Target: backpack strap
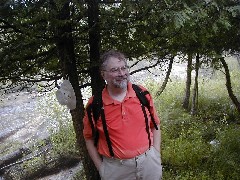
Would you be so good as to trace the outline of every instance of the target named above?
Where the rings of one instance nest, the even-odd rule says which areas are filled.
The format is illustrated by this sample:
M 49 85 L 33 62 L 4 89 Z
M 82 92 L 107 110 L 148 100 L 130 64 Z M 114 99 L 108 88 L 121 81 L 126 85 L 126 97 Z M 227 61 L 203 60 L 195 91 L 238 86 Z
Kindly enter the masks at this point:
M 151 140 L 149 127 L 148 122 L 147 114 L 146 113 L 145 106 L 142 104 L 141 103 L 142 110 L 144 114 L 145 121 L 146 127 L 146 131 L 148 135 L 149 145 L 149 149 L 151 146 Z
M 110 155 L 113 157 L 114 155 L 113 149 L 111 143 L 111 142 L 107 128 L 106 120 L 104 111 L 104 107 L 102 107 L 101 110 L 101 116 L 103 127 L 104 132 L 108 147 Z
M 98 94 L 93 96 L 93 100 L 91 104 L 88 105 L 87 109 L 88 119 L 89 119 L 92 130 L 92 131 L 94 138 L 94 145 L 97 146 L 98 141 L 99 137 L 99 133 L 96 127 L 94 127 L 93 120 L 95 121 L 95 126 L 97 122 L 101 114 L 101 116 L 103 127 L 104 132 L 107 143 L 109 150 L 109 152 L 112 157 L 114 156 L 113 149 L 111 143 L 111 142 L 107 128 L 106 120 L 104 110 L 102 99 L 102 94 L 98 95 Z
M 98 119 L 93 118 L 94 116 L 94 114 L 92 118 L 92 112 L 94 111 L 93 104 L 94 103 L 92 103 L 88 105 L 86 109 L 88 117 L 88 121 L 89 120 L 92 131 L 92 134 L 94 138 L 94 145 L 97 146 L 99 135 L 99 133 L 95 127 L 93 121 L 95 121 L 95 125 L 97 120 Z
M 147 107 L 148 110 L 150 114 L 151 120 L 156 130 L 158 130 L 158 128 L 152 113 L 151 114 L 150 108 L 150 104 L 147 98 L 146 97 L 147 93 L 148 94 L 150 93 L 147 91 L 143 91 L 138 85 L 134 84 L 132 84 L 132 86 L 140 102 L 143 106 Z M 143 111 L 144 112 L 146 113 L 145 109 L 145 107 Z M 148 115 L 146 115 L 145 120 L 147 116 Z M 145 114 L 144 115 L 145 117 Z
M 145 107 L 147 107 L 148 110 L 150 114 L 152 122 L 153 122 L 155 128 L 158 130 L 158 128 L 152 114 L 150 110 L 150 104 L 147 98 L 146 99 L 146 94 L 150 94 L 149 93 L 148 91 L 143 91 L 140 87 L 135 84 L 132 84 L 132 86 L 141 104 L 141 107 L 144 115 L 146 127 L 146 131 L 148 135 L 149 145 L 149 149 L 151 146 L 151 141 L 150 132 L 149 128 L 148 119 Z
M 95 136 L 95 130 L 92 117 L 92 110 L 93 112 L 92 104 L 89 104 L 86 109 L 88 117 L 91 127 L 93 136 Z

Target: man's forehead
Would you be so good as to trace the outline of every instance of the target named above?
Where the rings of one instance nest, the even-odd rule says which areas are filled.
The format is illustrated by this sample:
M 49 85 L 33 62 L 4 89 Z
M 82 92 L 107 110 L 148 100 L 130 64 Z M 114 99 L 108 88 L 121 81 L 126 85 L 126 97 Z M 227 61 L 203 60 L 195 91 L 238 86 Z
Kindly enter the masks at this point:
M 120 64 L 125 64 L 126 63 L 125 59 L 120 59 L 116 57 L 110 57 L 107 62 L 107 65 Z

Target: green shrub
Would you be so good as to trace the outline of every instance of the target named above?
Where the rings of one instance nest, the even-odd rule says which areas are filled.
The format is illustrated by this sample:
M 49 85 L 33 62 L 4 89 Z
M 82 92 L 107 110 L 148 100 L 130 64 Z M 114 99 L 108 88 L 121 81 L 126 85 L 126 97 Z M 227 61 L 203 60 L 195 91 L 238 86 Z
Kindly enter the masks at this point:
M 194 117 L 184 110 L 181 105 L 184 96 L 185 82 L 177 80 L 169 81 L 165 90 L 159 97 L 154 96 L 161 85 L 150 82 L 145 83 L 149 90 L 153 95 L 155 104 L 161 120 L 162 140 L 162 146 L 161 148 L 163 168 L 163 179 L 197 180 L 221 179 L 219 180 L 231 179 L 238 180 L 240 172 L 240 129 L 239 125 L 240 120 L 240 116 L 230 99 L 225 84 L 225 75 L 219 71 L 215 71 L 211 77 L 207 77 L 199 80 L 198 114 Z M 240 99 L 240 95 L 238 91 L 240 87 L 239 79 L 240 75 L 239 69 L 231 70 L 232 88 L 237 98 Z M 213 140 L 220 143 L 209 144 Z
M 240 134 L 240 127 L 236 125 L 232 125 L 227 127 L 222 131 L 218 132 L 217 137 L 219 141 L 219 143 L 215 149 L 211 158 L 212 168 L 211 167 L 213 174 L 221 175 L 224 179 L 240 179 L 239 175 L 240 173 L 240 138 L 239 140 Z

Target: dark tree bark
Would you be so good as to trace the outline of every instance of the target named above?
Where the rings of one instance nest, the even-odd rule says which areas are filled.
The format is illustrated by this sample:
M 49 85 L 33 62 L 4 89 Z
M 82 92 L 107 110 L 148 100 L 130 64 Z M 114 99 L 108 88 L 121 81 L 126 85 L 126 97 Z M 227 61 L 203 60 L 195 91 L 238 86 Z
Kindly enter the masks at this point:
M 90 55 L 89 53 L 90 61 L 90 73 L 91 81 L 92 93 L 93 95 L 97 93 L 101 92 L 104 86 L 104 80 L 103 80 L 99 71 L 100 59 L 100 36 L 99 17 L 99 13 L 98 0 L 89 0 L 88 3 L 88 15 L 89 35 L 89 39 Z
M 162 95 L 161 94 L 164 90 L 165 89 L 168 82 L 168 81 L 172 68 L 174 57 L 171 57 L 170 62 L 169 60 L 168 70 L 166 74 L 165 80 L 164 81 L 160 89 L 156 94 L 158 96 Z
M 90 59 L 90 73 L 91 81 L 92 95 L 97 94 L 101 92 L 104 86 L 104 80 L 103 80 L 99 70 L 100 60 L 100 37 L 99 16 L 99 4 L 98 0 L 89 0 L 88 2 L 87 0 L 88 10 L 88 18 L 89 34 L 88 32 L 89 38 L 89 43 L 90 51 L 89 55 Z M 89 164 L 87 168 L 85 168 L 85 172 L 87 180 L 100 180 L 100 177 L 98 172 L 92 161 L 93 160 L 89 160 Z
M 80 151 L 80 157 L 82 161 L 87 180 L 93 179 L 95 171 L 94 170 L 94 166 L 87 152 L 84 138 L 82 133 L 83 131 L 83 125 L 82 120 L 84 116 L 84 108 L 82 95 L 79 87 L 79 83 L 77 71 L 75 55 L 74 48 L 74 43 L 72 35 L 72 28 L 70 23 L 66 23 L 56 27 L 57 33 L 57 46 L 60 60 L 62 68 L 63 77 L 66 78 L 68 77 L 72 85 L 75 92 L 76 98 L 76 109 L 69 111 L 71 112 L 74 129 L 76 134 L 77 144 Z M 65 3 L 65 4 L 57 14 L 57 19 L 62 21 L 66 20 L 70 20 L 70 14 L 69 1 Z M 70 21 L 65 21 L 68 22 Z
M 188 62 L 187 67 L 187 78 L 186 82 L 185 95 L 182 105 L 183 108 L 187 110 L 188 110 L 189 106 L 190 94 L 191 90 L 190 92 L 191 84 L 191 80 L 192 64 L 192 56 L 190 53 L 188 56 L 187 64 Z
M 198 53 L 196 57 L 195 70 L 195 77 L 194 84 L 193 95 L 192 100 L 191 113 L 192 115 L 196 115 L 197 114 L 198 98 L 198 75 L 200 64 L 200 58 Z
M 231 79 L 228 66 L 225 60 L 223 59 L 225 58 L 221 58 L 220 60 L 224 68 L 225 72 L 226 81 L 226 85 L 229 96 L 236 108 L 239 114 L 240 114 L 240 103 L 235 95 L 234 95 L 231 84 Z

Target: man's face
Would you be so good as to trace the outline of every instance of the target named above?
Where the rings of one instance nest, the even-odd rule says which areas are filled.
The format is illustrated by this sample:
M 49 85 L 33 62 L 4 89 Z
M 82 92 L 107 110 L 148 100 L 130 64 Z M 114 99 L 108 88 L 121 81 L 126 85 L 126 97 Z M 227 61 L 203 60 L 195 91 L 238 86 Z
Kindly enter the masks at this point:
M 129 79 L 129 73 L 128 68 L 126 64 L 123 60 L 120 60 L 114 57 L 112 57 L 107 60 L 106 68 L 102 72 L 103 79 L 107 81 L 108 86 L 112 87 L 117 88 L 125 89 L 127 86 Z

